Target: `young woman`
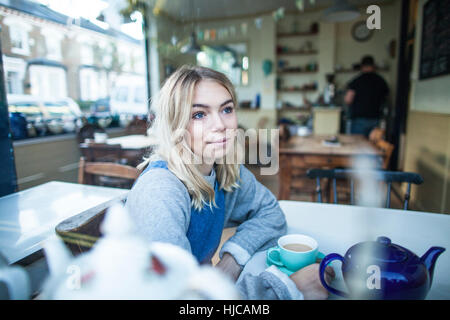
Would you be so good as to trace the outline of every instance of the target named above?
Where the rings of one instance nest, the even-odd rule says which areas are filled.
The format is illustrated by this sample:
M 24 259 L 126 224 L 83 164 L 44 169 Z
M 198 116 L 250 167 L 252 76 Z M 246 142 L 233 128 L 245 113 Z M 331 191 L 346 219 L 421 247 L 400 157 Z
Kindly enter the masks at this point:
M 150 156 L 139 166 L 143 171 L 128 195 L 126 206 L 134 220 L 140 234 L 150 241 L 162 241 L 177 245 L 191 252 L 200 263 L 209 263 L 220 243 L 223 227 L 237 227 L 236 232 L 222 247 L 219 254 L 221 259 L 217 266 L 236 281 L 246 263 L 255 252 L 275 245 L 278 238 L 286 233 L 286 221 L 275 197 L 270 191 L 257 181 L 253 174 L 240 163 L 234 153 L 239 146 L 236 141 L 237 137 L 236 96 L 233 86 L 226 76 L 209 68 L 183 66 L 169 77 L 152 103 L 151 108 L 156 117 L 150 131 L 158 143 Z M 289 283 L 293 296 L 299 293 L 293 291 L 293 282 Z

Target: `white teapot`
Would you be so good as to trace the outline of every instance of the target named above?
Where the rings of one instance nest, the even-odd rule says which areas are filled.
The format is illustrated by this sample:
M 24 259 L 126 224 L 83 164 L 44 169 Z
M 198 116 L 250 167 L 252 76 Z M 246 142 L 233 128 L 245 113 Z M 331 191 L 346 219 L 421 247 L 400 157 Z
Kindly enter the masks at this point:
M 8 261 L 0 253 L 0 282 L 3 282 L 6 286 L 8 293 L 2 291 L 0 294 L 0 300 L 10 299 L 13 300 L 24 300 L 30 298 L 31 288 L 30 280 L 28 275 L 25 270 L 20 267 L 16 266 L 9 266 Z
M 209 266 L 200 266 L 190 253 L 174 245 L 156 242 L 149 244 L 135 234 L 132 223 L 125 208 L 118 204 L 109 209 L 101 226 L 104 237 L 100 238 L 91 250 L 74 258 L 60 239 L 55 238 L 44 245 L 50 271 L 50 275 L 45 284 L 41 298 L 46 299 L 194 299 L 239 299 L 239 295 L 232 282 L 218 271 Z

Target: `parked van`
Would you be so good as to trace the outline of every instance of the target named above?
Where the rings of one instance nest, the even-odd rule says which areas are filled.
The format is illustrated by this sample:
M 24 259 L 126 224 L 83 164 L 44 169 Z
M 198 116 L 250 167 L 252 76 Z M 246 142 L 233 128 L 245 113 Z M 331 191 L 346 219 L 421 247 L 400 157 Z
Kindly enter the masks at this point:
M 76 120 L 83 115 L 77 103 L 72 99 L 68 97 L 53 100 L 49 99 L 43 99 L 37 96 L 16 94 L 7 94 L 8 108 L 10 114 L 17 113 L 23 114 L 28 124 L 28 136 L 43 135 L 49 132 L 53 134 L 57 134 L 65 132 L 76 132 Z M 32 133 L 34 129 L 35 134 Z

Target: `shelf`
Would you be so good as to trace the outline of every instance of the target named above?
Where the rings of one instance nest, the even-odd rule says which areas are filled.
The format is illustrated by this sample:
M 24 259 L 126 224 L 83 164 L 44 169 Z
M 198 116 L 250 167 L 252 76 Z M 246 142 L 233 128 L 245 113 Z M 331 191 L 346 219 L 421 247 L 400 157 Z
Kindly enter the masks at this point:
M 359 69 L 353 70 L 355 69 L 342 69 L 344 70 L 335 71 L 336 75 L 337 74 L 354 73 L 359 72 L 361 71 Z M 377 72 L 388 72 L 391 70 L 388 68 L 378 68 L 374 71 Z
M 277 92 L 285 92 L 289 93 L 308 92 L 315 92 L 318 90 L 316 89 L 278 89 Z
M 277 71 L 277 74 L 313 74 L 318 72 L 318 70 L 314 70 L 316 71 Z
M 319 34 L 318 32 L 314 32 L 309 31 L 307 32 L 288 33 L 278 33 L 277 36 L 278 38 L 291 37 L 308 36 L 315 36 Z
M 314 55 L 318 54 L 318 51 L 312 50 L 314 51 L 293 51 L 283 52 L 277 53 L 278 56 L 287 55 Z
M 282 107 L 281 109 L 277 109 L 278 112 L 292 111 L 299 112 L 311 112 L 311 109 L 303 107 Z

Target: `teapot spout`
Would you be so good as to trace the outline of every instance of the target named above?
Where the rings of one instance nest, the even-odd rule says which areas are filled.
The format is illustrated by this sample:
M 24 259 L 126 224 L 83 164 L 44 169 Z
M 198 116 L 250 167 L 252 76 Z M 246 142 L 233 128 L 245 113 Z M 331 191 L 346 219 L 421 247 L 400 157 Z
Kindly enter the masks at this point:
M 420 259 L 425 265 L 428 270 L 428 271 L 430 278 L 430 286 L 431 286 L 433 278 L 435 263 L 437 259 L 445 250 L 445 248 L 439 247 L 431 247 Z

